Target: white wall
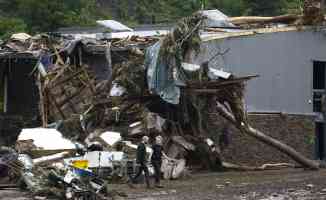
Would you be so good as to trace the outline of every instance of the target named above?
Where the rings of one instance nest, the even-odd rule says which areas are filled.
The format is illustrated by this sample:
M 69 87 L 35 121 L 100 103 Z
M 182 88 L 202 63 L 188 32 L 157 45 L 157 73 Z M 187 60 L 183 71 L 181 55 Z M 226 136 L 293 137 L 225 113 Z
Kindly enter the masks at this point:
M 248 111 L 253 112 L 282 112 L 296 114 L 312 114 L 313 110 L 313 105 L 308 102 L 312 99 L 312 94 L 313 60 L 326 61 L 326 36 L 324 32 L 320 31 L 303 31 L 299 32 L 288 32 L 272 33 L 210 41 L 203 44 L 201 54 L 197 56 L 196 63 L 200 63 L 210 58 L 219 51 L 223 51 L 230 49 L 227 54 L 214 60 L 211 65 L 218 68 L 223 68 L 231 71 L 238 75 L 250 75 L 257 74 L 261 76 L 254 80 L 248 82 L 246 94 L 246 99 Z

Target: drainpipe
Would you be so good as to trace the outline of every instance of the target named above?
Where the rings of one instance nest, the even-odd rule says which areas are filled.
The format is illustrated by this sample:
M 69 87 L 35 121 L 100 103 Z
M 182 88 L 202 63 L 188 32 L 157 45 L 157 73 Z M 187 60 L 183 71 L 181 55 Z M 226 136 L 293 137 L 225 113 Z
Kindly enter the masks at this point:
M 4 113 L 7 113 L 8 101 L 8 77 L 6 73 L 4 76 L 4 97 L 3 101 L 4 99 L 3 105 L 3 109 Z

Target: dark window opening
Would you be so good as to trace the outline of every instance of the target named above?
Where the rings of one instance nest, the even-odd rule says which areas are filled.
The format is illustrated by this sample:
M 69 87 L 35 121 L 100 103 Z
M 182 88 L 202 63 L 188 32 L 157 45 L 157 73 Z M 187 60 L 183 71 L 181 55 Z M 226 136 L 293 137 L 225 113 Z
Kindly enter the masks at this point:
M 315 141 L 316 147 L 316 155 L 317 159 L 322 160 L 323 160 L 325 156 L 324 153 L 325 149 L 324 151 L 324 144 L 325 146 L 324 139 L 325 139 L 324 136 L 324 123 L 321 123 L 317 122 L 316 125 L 316 133 L 315 131 L 316 135 L 316 143 Z
M 314 60 L 313 67 L 313 89 L 325 89 L 325 68 L 326 64 L 325 62 L 315 61 Z
M 313 112 L 322 112 L 322 93 L 316 92 L 314 92 L 313 97 Z

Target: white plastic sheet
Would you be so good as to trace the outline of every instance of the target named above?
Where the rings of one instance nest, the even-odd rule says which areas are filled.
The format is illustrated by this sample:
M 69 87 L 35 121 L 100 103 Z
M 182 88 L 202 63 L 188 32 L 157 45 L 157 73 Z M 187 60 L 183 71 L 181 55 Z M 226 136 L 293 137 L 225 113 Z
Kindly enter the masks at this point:
M 110 29 L 113 31 L 132 31 L 134 30 L 121 23 L 117 21 L 113 20 L 98 20 L 97 23 L 98 24 Z
M 125 155 L 123 152 L 114 152 L 98 151 L 94 151 L 92 152 L 88 152 L 84 155 L 83 159 L 88 160 L 88 166 L 89 168 L 108 167 L 113 167 L 112 161 L 120 161 L 124 159 Z
M 75 144 L 71 141 L 63 137 L 61 133 L 55 129 L 43 128 L 33 128 L 29 129 L 23 129 L 18 137 L 18 141 L 23 140 L 33 140 L 33 144 L 38 148 L 48 150 L 70 149 L 76 149 L 76 148 Z
M 26 33 L 15 33 L 17 34 L 13 34 L 11 37 L 12 40 L 17 40 L 23 42 L 24 42 L 32 37 L 28 34 Z
M 200 69 L 200 65 L 188 63 L 184 63 L 183 61 L 182 65 L 181 65 L 184 70 L 192 72 L 197 71 Z
M 121 141 L 122 137 L 121 139 L 121 134 L 117 132 L 112 132 L 108 131 L 103 133 L 102 133 L 100 137 L 101 139 L 111 146 L 112 146 L 119 141 Z
M 209 73 L 210 77 L 214 78 L 219 77 L 217 78 L 229 79 L 231 75 L 231 73 L 227 72 L 226 72 L 222 70 L 211 68 L 209 68 Z
M 112 97 L 118 96 L 122 96 L 126 91 L 127 90 L 123 87 L 118 85 L 117 83 L 113 82 L 113 84 L 110 92 L 110 96 L 114 96 Z

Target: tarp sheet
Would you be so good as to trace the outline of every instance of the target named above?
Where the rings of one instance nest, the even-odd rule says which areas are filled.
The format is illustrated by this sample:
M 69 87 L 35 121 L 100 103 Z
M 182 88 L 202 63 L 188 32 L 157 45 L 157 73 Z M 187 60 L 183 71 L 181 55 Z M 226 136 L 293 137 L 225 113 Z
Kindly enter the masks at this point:
M 147 69 L 147 77 L 148 87 L 151 93 L 159 95 L 163 100 L 169 103 L 174 104 L 179 104 L 180 92 L 180 88 L 176 86 L 176 83 L 169 73 L 169 67 L 165 60 L 161 58 L 159 54 L 161 46 L 161 42 L 157 42 L 152 46 L 147 49 L 145 61 L 145 65 Z
M 204 26 L 209 27 L 233 28 L 236 26 L 234 25 L 228 21 L 228 17 L 224 14 L 218 10 L 205 10 L 200 12 L 207 18 L 204 22 Z

